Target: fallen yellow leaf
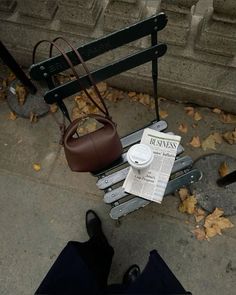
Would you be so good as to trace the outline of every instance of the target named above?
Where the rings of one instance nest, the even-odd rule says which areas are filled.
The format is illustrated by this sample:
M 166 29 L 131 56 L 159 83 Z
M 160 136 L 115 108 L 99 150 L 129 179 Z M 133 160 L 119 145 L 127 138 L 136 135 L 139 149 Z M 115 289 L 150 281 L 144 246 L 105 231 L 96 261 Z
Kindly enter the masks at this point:
M 192 146 L 196 148 L 198 148 L 202 145 L 201 144 L 199 136 L 194 136 L 189 144 Z
M 184 107 L 184 109 L 187 115 L 193 117 L 195 112 L 193 107 Z
M 88 123 L 85 128 L 88 133 L 90 133 L 96 130 L 97 129 L 97 125 L 96 122 L 90 122 L 92 123 Z
M 220 119 L 223 123 L 230 124 L 236 123 L 236 115 L 222 113 L 220 116 Z
M 215 132 L 211 135 L 213 135 L 214 139 L 217 144 L 221 144 L 222 142 L 222 134 L 218 133 L 219 132 Z
M 227 143 L 232 144 L 236 143 L 236 127 L 233 132 L 229 131 L 223 134 L 223 138 Z
M 41 168 L 40 164 L 35 164 L 37 163 L 33 164 L 33 169 L 37 172 L 41 170 Z
M 75 119 L 81 118 L 85 115 L 80 111 L 81 110 L 77 107 L 73 107 L 71 114 L 73 122 Z
M 229 168 L 226 162 L 222 162 L 218 170 L 220 176 L 223 177 L 227 175 L 228 173 L 229 175 Z
M 216 108 L 215 107 L 212 111 L 213 113 L 220 114 L 222 111 L 220 109 Z
M 204 210 L 200 208 L 197 208 L 194 213 L 194 216 L 197 223 L 204 219 L 205 218 L 205 214 L 206 214 Z
M 224 229 L 230 228 L 234 226 L 228 218 L 222 217 L 224 211 L 217 208 L 216 208 L 213 213 L 208 215 L 205 220 L 204 226 L 206 230 L 206 235 L 209 239 L 217 234 L 221 235 L 221 230 Z
M 218 232 L 216 228 L 217 227 L 209 227 L 211 228 L 207 228 L 205 229 L 206 233 L 206 236 L 209 238 L 211 238 L 215 236 L 215 234 L 216 236 Z
M 159 113 L 161 119 L 166 119 L 164 118 L 168 117 L 168 115 L 167 111 L 163 110 L 160 110 Z
M 182 201 L 183 201 L 189 196 L 190 196 L 189 192 L 187 188 L 180 188 L 179 191 L 179 196 L 181 200 Z
M 13 121 L 17 119 L 17 115 L 13 112 L 12 111 L 9 113 L 8 120 L 12 120 Z
M 200 121 L 202 118 L 201 114 L 199 112 L 195 112 L 194 117 L 195 122 L 196 121 Z
M 205 229 L 197 228 L 192 231 L 194 234 L 197 240 L 201 241 L 202 240 L 206 240 L 206 235 L 204 230 Z
M 16 95 L 18 99 L 19 105 L 23 105 L 25 102 L 26 98 L 28 94 L 28 90 L 22 85 L 17 85 L 15 89 Z
M 130 92 L 128 92 L 128 96 L 131 98 L 134 98 L 132 97 L 136 96 L 136 92 L 132 91 Z
M 179 206 L 179 211 L 183 213 L 194 214 L 195 208 L 196 203 L 197 205 L 197 201 L 195 196 L 188 196 Z
M 215 137 L 213 135 L 209 135 L 204 141 L 203 139 L 202 146 L 201 144 L 203 150 L 206 151 L 204 150 L 211 149 L 216 150 L 215 141 Z
M 104 92 L 107 91 L 107 83 L 103 82 L 101 82 L 97 84 L 97 87 L 100 92 Z
M 58 108 L 59 107 L 55 104 L 51 104 L 53 105 L 50 105 L 50 112 L 54 113 L 57 112 Z
M 150 103 L 150 96 L 147 94 L 146 94 L 141 93 L 137 95 L 138 101 L 142 104 L 146 106 L 148 106 Z
M 179 125 L 178 130 L 183 133 L 187 133 L 188 131 L 188 126 L 185 124 L 183 123 Z
M 30 116 L 29 118 L 31 123 L 36 123 L 38 120 L 37 114 L 36 114 L 32 112 L 31 111 Z

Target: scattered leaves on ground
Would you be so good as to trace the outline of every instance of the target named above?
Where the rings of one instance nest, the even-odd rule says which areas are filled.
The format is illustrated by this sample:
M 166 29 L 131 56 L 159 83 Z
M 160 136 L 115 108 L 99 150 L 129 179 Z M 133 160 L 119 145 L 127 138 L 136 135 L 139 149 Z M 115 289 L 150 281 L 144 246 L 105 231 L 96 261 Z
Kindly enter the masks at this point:
M 223 113 L 221 113 L 220 116 L 221 123 L 222 122 L 226 124 L 231 124 L 236 123 L 236 115 L 229 114 Z
M 17 118 L 17 114 L 16 116 L 15 112 L 11 111 L 8 116 L 8 120 L 10 120 L 15 121 Z
M 236 127 L 233 131 L 229 131 L 224 133 L 223 135 L 223 139 L 228 143 L 231 144 L 231 145 L 236 143 Z
M 179 195 L 181 202 L 179 205 L 179 211 L 182 213 L 186 213 L 194 216 L 196 224 L 195 225 L 195 229 L 191 231 L 195 236 L 197 240 L 208 240 L 218 234 L 221 235 L 221 231 L 224 229 L 230 228 L 234 226 L 228 218 L 222 216 L 224 213 L 224 211 L 216 207 L 213 213 L 207 215 L 205 211 L 201 208 L 197 206 L 196 196 L 192 195 L 190 197 L 188 189 L 182 187 L 179 191 Z M 189 221 L 184 223 L 189 224 Z M 197 224 L 201 221 L 200 225 Z
M 33 165 L 33 169 L 37 172 L 41 170 L 41 165 L 37 163 L 36 163 L 34 164 Z
M 26 98 L 28 94 L 28 90 L 23 85 L 19 84 L 18 86 L 17 84 L 15 90 L 19 105 L 21 105 L 22 106 L 25 102 Z
M 193 147 L 196 148 L 202 147 L 201 146 L 201 144 L 199 136 L 194 136 L 189 144 Z
M 187 133 L 188 131 L 188 126 L 186 124 L 182 123 L 181 123 L 178 128 L 179 131 L 183 133 Z
M 227 175 L 228 173 L 229 175 L 229 168 L 226 162 L 225 161 L 221 163 L 219 168 L 218 171 L 220 176 L 223 177 Z

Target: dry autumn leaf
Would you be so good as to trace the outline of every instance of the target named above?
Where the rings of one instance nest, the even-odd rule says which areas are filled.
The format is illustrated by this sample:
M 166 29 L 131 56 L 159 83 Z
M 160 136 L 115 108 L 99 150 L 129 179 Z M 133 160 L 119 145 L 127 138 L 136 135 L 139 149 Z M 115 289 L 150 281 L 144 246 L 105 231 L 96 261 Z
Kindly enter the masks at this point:
M 187 133 L 188 131 L 188 126 L 185 124 L 183 123 L 179 125 L 178 130 L 183 133 Z
M 229 131 L 223 134 L 223 138 L 227 143 L 231 144 L 231 145 L 236 143 L 236 129 L 235 127 L 234 131 Z
M 195 112 L 193 107 L 184 107 L 184 109 L 187 115 L 193 117 Z
M 132 91 L 130 92 L 128 92 L 128 96 L 131 98 L 135 97 L 136 96 L 136 92 Z
M 213 135 L 209 135 L 204 141 L 203 139 L 202 145 L 201 143 L 202 148 L 204 151 L 208 149 L 211 149 L 216 150 L 215 141 L 215 137 Z
M 197 208 L 194 213 L 194 216 L 197 223 L 204 219 L 205 218 L 205 214 L 206 214 L 204 210 L 200 208 Z
M 17 119 L 17 115 L 13 112 L 12 111 L 9 113 L 8 120 L 16 121 L 15 120 Z
M 179 196 L 181 200 L 182 201 L 183 201 L 189 196 L 190 196 L 189 192 L 187 188 L 180 188 L 178 194 L 179 192 Z
M 58 108 L 59 107 L 55 104 L 51 104 L 53 105 L 50 105 L 50 112 L 53 113 L 57 112 Z
M 212 111 L 213 113 L 220 114 L 222 111 L 220 109 L 216 108 L 215 107 Z
M 194 234 L 197 240 L 201 241 L 202 240 L 206 240 L 206 237 L 205 230 L 201 228 L 197 228 L 192 231 Z
M 223 177 L 227 175 L 228 173 L 229 175 L 229 168 L 226 162 L 222 162 L 218 170 L 220 176 Z
M 197 203 L 196 197 L 194 196 L 188 196 L 179 206 L 179 211 L 183 213 L 194 214 L 195 210 L 195 206 Z
M 33 164 L 33 169 L 37 172 L 41 170 L 41 165 L 39 164 L 35 164 L 37 163 Z
M 21 105 L 22 106 L 25 102 L 26 98 L 28 94 L 28 92 L 26 88 L 22 85 L 17 85 L 15 89 L 16 95 L 18 99 L 19 105 Z
M 193 147 L 198 148 L 202 145 L 201 144 L 199 136 L 194 136 L 189 144 Z
M 163 110 L 160 110 L 159 113 L 161 119 L 166 119 L 164 118 L 168 117 L 168 115 L 167 111 Z
M 219 132 L 215 132 L 211 135 L 213 135 L 214 139 L 217 144 L 221 144 L 222 142 L 222 134 L 218 133 Z
M 220 113 L 220 118 L 221 122 L 225 123 L 226 124 L 231 124 L 236 123 L 236 115 L 222 113 L 221 115 Z
M 82 118 L 84 115 L 78 107 L 73 107 L 71 114 L 72 118 L 72 120 L 79 119 L 77 118 Z
M 204 226 L 206 231 L 206 236 L 209 238 L 213 237 L 218 234 L 221 235 L 221 230 L 233 227 L 234 226 L 228 218 L 222 217 L 224 211 L 217 208 L 216 208 L 213 213 L 208 215 L 205 220 Z
M 30 116 L 29 118 L 31 123 L 36 123 L 38 121 L 38 117 L 37 114 L 36 114 L 32 112 L 31 111 Z
M 138 99 L 139 102 L 144 105 L 147 106 L 150 104 L 150 96 L 147 94 L 146 94 L 141 93 L 137 95 Z
M 200 121 L 202 118 L 201 114 L 199 112 L 195 112 L 194 117 L 195 122 L 196 121 Z
M 88 123 L 85 128 L 86 132 L 89 133 L 90 133 L 96 130 L 97 129 L 97 125 L 96 122 L 90 122 L 92 123 Z
M 97 87 L 100 92 L 104 92 L 107 91 L 107 83 L 103 82 L 101 82 L 97 84 Z

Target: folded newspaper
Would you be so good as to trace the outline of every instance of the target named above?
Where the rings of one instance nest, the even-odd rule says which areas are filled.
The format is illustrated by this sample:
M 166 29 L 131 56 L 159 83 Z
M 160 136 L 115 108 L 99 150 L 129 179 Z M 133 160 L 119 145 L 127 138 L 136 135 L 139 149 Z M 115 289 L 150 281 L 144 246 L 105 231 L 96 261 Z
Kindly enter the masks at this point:
M 143 176 L 134 173 L 131 167 L 123 185 L 125 191 L 132 194 L 161 204 L 165 191 L 171 172 L 175 159 L 177 151 L 178 146 L 181 138 L 180 136 L 168 134 L 156 131 L 149 128 L 146 128 L 143 133 L 141 143 L 148 145 L 152 149 L 154 156 L 153 160 L 149 169 Z

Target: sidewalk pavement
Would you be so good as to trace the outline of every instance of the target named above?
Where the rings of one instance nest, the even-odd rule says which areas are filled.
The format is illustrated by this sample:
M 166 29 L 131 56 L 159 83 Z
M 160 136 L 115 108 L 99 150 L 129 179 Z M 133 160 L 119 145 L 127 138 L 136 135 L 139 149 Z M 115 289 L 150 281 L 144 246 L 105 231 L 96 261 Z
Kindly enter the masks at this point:
M 236 288 L 236 227 L 225 231 L 222 236 L 215 237 L 209 241 L 197 241 L 191 232 L 193 227 L 187 215 L 178 212 L 179 199 L 175 196 L 167 196 L 161 205 L 153 203 L 123 218 L 119 226 L 109 216 L 109 205 L 103 204 L 102 193 L 96 187 L 96 179 L 87 173 L 72 173 L 67 166 L 63 153 L 58 144 L 59 134 L 58 127 L 49 115 L 32 124 L 26 119 L 18 118 L 14 121 L 7 120 L 9 109 L 5 101 L 0 106 L 0 123 L 1 127 L 0 142 L 0 211 L 1 236 L 0 251 L 0 295 L 33 294 L 61 250 L 69 240 L 85 241 L 88 237 L 85 230 L 84 219 L 86 210 L 93 208 L 101 217 L 105 233 L 115 250 L 115 254 L 110 277 L 110 283 L 120 282 L 124 272 L 131 264 L 136 263 L 143 268 L 148 258 L 149 250 L 157 249 L 184 287 L 195 295 L 205 295 L 218 294 L 231 295 Z M 154 118 L 154 112 L 140 104 L 126 100 L 109 104 L 112 114 L 119 127 L 119 132 L 121 136 L 146 124 Z M 187 145 L 193 135 L 198 135 L 202 138 L 207 137 L 212 131 L 221 131 L 232 130 L 232 125 L 221 123 L 213 112 L 206 108 L 198 108 L 203 117 L 196 128 L 192 128 L 182 139 L 182 144 L 185 148 L 185 154 L 190 155 L 195 159 L 204 154 L 210 153 Z M 168 130 L 178 134 L 178 126 L 184 119 L 189 126 L 193 123 L 191 118 L 185 114 L 183 105 L 165 101 L 160 106 L 167 111 L 169 115 L 166 119 L 169 126 Z M 218 147 L 217 152 L 236 157 L 235 147 L 224 143 Z M 42 169 L 38 172 L 34 171 L 32 165 L 39 162 Z M 236 225 L 236 217 L 232 216 L 230 220 Z

